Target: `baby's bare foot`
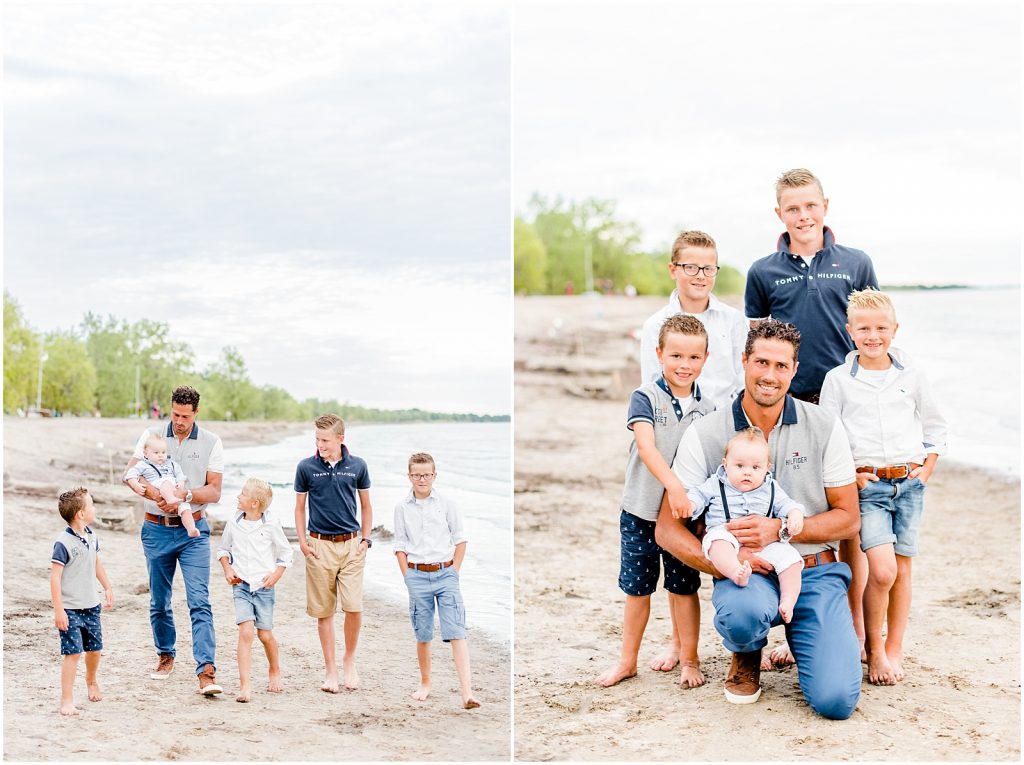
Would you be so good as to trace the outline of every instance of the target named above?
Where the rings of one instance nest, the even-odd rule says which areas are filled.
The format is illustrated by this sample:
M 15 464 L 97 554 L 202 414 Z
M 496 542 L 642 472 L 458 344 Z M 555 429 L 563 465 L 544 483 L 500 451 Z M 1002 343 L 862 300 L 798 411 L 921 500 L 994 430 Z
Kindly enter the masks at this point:
M 651 661 L 650 668 L 656 671 L 672 671 L 679 663 L 679 650 L 677 646 L 672 645 L 660 656 Z
M 877 685 L 891 685 L 896 682 L 892 667 L 884 652 L 874 652 L 868 651 L 868 678 L 870 683 Z
M 794 603 L 788 602 L 780 602 L 779 609 L 779 613 L 785 623 L 790 624 L 793 614 Z
M 269 672 L 269 678 L 267 690 L 268 692 L 277 693 L 282 692 L 283 688 L 281 681 L 281 677 L 280 673 Z
M 60 709 L 60 714 L 67 716 L 79 715 L 80 714 L 79 710 L 75 707 L 73 702 L 62 702 Z
M 88 699 L 93 702 L 97 702 L 102 700 L 102 694 L 99 685 L 94 679 L 93 681 L 87 681 Z
M 410 696 L 417 701 L 425 701 L 429 695 L 431 688 L 430 683 L 421 683 L 417 691 L 413 692 Z
M 734 575 L 730 577 L 737 586 L 743 587 L 747 586 L 752 570 L 752 569 L 748 561 L 744 561 Z
M 705 678 L 700 669 L 699 662 L 685 661 L 682 664 L 679 682 L 680 686 L 686 688 L 695 688 L 705 684 Z
M 611 687 L 626 679 L 636 676 L 637 673 L 635 665 L 628 665 L 617 664 L 600 675 L 596 681 L 599 686 L 604 687 Z

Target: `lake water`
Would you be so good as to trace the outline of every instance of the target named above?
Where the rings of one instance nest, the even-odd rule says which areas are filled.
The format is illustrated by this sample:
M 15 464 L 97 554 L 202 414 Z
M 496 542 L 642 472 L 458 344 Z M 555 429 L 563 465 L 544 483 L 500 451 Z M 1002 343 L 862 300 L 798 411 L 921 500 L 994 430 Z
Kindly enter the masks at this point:
M 897 291 L 890 293 L 896 308 L 899 327 L 894 344 L 903 348 L 922 365 L 949 426 L 948 449 L 944 458 L 1019 476 L 1021 471 L 1020 388 L 1021 358 L 1020 353 L 1021 293 L 1019 288 L 993 289 Z
M 419 423 L 411 424 L 348 426 L 345 441 L 351 452 L 367 461 L 371 479 L 370 497 L 374 512 L 373 523 L 393 531 L 393 507 L 408 494 L 407 461 L 410 454 L 421 450 L 433 455 L 437 468 L 436 490 L 453 499 L 461 515 L 469 540 L 466 557 L 460 576 L 468 624 L 485 632 L 490 638 L 509 643 L 511 638 L 512 487 L 511 480 L 511 423 Z M 294 527 L 294 476 L 297 463 L 315 452 L 313 426 L 307 434 L 288 438 L 272 445 L 225 449 L 225 471 L 222 502 L 209 508 L 212 517 L 224 519 L 234 507 L 237 496 L 246 478 L 253 475 L 271 483 L 275 495 L 270 511 L 285 527 Z M 389 540 L 377 540 L 368 555 L 364 584 L 366 591 L 389 599 L 405 613 L 407 594 Z

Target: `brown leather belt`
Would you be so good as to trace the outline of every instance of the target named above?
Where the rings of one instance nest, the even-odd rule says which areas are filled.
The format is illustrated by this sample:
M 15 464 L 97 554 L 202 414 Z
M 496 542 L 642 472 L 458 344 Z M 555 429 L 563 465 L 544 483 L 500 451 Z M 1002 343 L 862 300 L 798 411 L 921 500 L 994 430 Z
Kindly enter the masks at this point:
M 446 562 L 431 564 L 424 564 L 408 563 L 408 568 L 414 569 L 422 571 L 435 572 L 454 565 L 454 560 L 450 560 Z
M 182 526 L 182 519 L 176 515 L 169 515 L 165 516 L 148 513 L 145 513 L 145 520 L 151 522 L 166 526 Z M 197 521 L 202 519 L 203 515 L 202 511 L 196 511 L 192 513 L 193 519 Z
M 835 552 L 831 550 L 825 550 L 815 554 L 803 556 L 803 560 L 805 568 L 809 568 L 824 564 L 837 562 L 837 558 Z
M 359 532 L 354 532 L 336 535 L 329 535 L 311 531 L 307 533 L 310 537 L 326 541 L 335 542 L 342 542 L 347 541 L 359 536 Z
M 894 480 L 908 477 L 910 472 L 920 466 L 918 463 L 904 463 L 902 464 L 882 467 L 860 466 L 856 468 L 856 473 L 871 473 L 876 475 L 880 478 L 888 480 Z

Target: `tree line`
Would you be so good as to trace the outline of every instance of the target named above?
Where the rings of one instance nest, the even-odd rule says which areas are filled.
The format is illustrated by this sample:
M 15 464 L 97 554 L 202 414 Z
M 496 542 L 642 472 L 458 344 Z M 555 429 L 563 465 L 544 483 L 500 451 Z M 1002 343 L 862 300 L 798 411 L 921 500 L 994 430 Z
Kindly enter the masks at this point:
M 568 292 L 581 293 L 587 290 L 619 292 L 627 291 L 630 286 L 640 295 L 669 295 L 675 286 L 667 273 L 668 251 L 647 252 L 641 248 L 642 230 L 635 222 L 619 220 L 616 216 L 614 201 L 591 198 L 578 202 L 557 197 L 552 200 L 535 193 L 528 204 L 526 214 L 516 216 L 514 223 L 514 289 L 519 294 L 562 294 Z M 718 275 L 714 293 L 719 294 L 742 294 L 746 279 L 739 270 L 721 263 L 722 269 Z
M 242 354 L 232 346 L 224 347 L 218 360 L 201 371 L 194 370 L 195 356 L 189 345 L 172 339 L 168 323 L 144 319 L 133 323 L 111 316 L 104 318 L 89 312 L 75 329 L 40 334 L 28 325 L 16 300 L 4 290 L 4 413 L 25 412 L 37 406 L 70 414 L 97 414 L 112 417 L 144 415 L 154 402 L 162 409 L 168 408 L 170 392 L 179 385 L 190 385 L 201 391 L 203 417 L 216 420 L 310 420 L 323 413 L 333 411 L 348 421 L 383 422 L 464 421 L 468 422 L 509 421 L 509 416 L 437 413 L 418 409 L 387 410 L 316 398 L 299 401 L 282 388 L 252 383 Z

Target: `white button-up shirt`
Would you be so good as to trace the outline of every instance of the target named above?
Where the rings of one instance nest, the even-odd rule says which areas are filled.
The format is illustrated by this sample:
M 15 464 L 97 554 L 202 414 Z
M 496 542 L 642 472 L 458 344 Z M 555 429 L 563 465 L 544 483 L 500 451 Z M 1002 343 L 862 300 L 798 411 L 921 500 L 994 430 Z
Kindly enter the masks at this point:
M 836 414 L 842 422 L 848 434 L 855 462 L 859 466 L 882 467 L 910 462 L 923 463 L 928 453 L 942 454 L 946 447 L 947 429 L 945 420 L 939 411 L 923 373 L 902 350 L 890 347 L 889 354 L 893 363 L 879 383 L 869 380 L 860 367 L 856 350 L 849 353 L 844 363 L 828 372 L 824 380 L 820 398 L 820 406 Z
M 749 325 L 740 312 L 724 303 L 713 295 L 709 295 L 709 307 L 701 314 L 691 314 L 703 323 L 707 331 L 709 356 L 698 379 L 702 394 L 709 400 L 714 408 L 724 408 L 745 385 L 740 357 L 745 345 Z M 674 315 L 686 312 L 681 309 L 678 297 L 678 291 L 674 289 L 665 308 L 656 312 L 645 321 L 642 329 L 640 358 L 642 382 L 654 381 L 661 377 L 663 369 L 657 358 L 658 339 L 661 327 L 665 320 Z
M 409 563 L 424 563 L 429 564 L 445 562 L 453 559 L 456 545 L 467 541 L 460 516 L 453 502 L 433 490 L 426 499 L 417 499 L 411 489 L 405 500 L 395 505 L 393 552 L 406 552 Z
M 260 522 L 243 522 L 245 512 L 237 512 L 227 521 L 217 552 L 217 558 L 229 557 L 229 561 L 235 573 L 252 587 L 260 584 L 264 577 L 274 572 L 278 566 L 289 567 L 293 560 L 293 551 L 279 522 L 267 520 L 265 514 Z

